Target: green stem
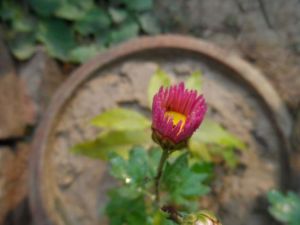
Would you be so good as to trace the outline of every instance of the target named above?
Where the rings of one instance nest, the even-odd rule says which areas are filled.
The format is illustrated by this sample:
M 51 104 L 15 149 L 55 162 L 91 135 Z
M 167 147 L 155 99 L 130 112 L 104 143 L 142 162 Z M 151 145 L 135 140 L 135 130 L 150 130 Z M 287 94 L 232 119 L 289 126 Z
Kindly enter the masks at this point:
M 170 205 L 166 205 L 161 208 L 161 210 L 168 214 L 168 219 L 173 221 L 177 224 L 182 224 L 183 219 L 174 206 Z
M 157 174 L 155 178 L 155 200 L 157 204 L 158 206 L 160 201 L 160 196 L 159 189 L 161 177 L 163 172 L 163 168 L 166 161 L 170 153 L 168 150 L 164 149 L 163 148 L 163 152 L 160 159 L 159 165 L 157 170 Z

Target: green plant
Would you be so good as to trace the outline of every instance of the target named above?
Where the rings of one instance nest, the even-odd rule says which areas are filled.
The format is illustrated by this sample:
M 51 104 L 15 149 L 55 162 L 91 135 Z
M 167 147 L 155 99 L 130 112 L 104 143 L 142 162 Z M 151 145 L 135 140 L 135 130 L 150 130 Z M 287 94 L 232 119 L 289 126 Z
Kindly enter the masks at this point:
M 109 218 L 112 225 L 129 224 L 143 224 L 170 225 L 178 223 L 188 224 L 192 221 L 196 221 L 204 219 L 211 219 L 213 224 L 220 224 L 217 220 L 205 213 L 189 214 L 199 209 L 199 198 L 209 193 L 209 185 L 214 176 L 215 157 L 221 158 L 227 167 L 232 169 L 237 165 L 238 159 L 235 151 L 244 149 L 245 145 L 240 140 L 217 123 L 209 119 L 205 119 L 202 125 L 190 139 L 184 151 L 173 151 L 177 149 L 163 149 L 157 146 L 151 139 L 151 121 L 146 117 L 138 112 L 123 108 L 115 108 L 106 111 L 91 120 L 93 126 L 99 127 L 103 130 L 96 139 L 77 144 L 71 150 L 75 153 L 98 159 L 107 160 L 110 166 L 111 175 L 118 180 L 118 187 L 113 189 L 109 193 L 110 198 L 105 211 Z M 171 86 L 170 76 L 160 69 L 153 75 L 148 88 L 149 106 L 152 105 L 153 96 L 161 86 Z M 201 71 L 196 71 L 186 81 L 186 85 L 191 89 L 201 91 Z
M 92 0 L 29 0 L 25 1 L 9 0 L 4 0 L 1 2 L 0 17 L 10 49 L 13 54 L 17 59 L 22 60 L 28 59 L 34 52 L 37 44 L 43 44 L 49 55 L 60 60 L 68 62 L 81 63 L 89 59 L 107 47 L 137 36 L 141 34 L 148 34 L 150 35 L 160 33 L 161 29 L 155 16 L 154 15 L 153 4 L 152 0 L 102 0 L 98 1 Z
M 285 195 L 279 191 L 273 190 L 268 193 L 268 199 L 270 204 L 269 211 L 272 216 L 279 221 L 286 224 L 291 225 L 300 225 L 300 196 L 292 192 L 289 192 Z
M 130 152 L 128 160 L 125 159 L 116 154 L 112 155 L 109 160 L 111 169 L 110 168 L 111 175 L 120 181 L 120 185 L 116 188 L 110 191 L 110 200 L 107 206 L 106 211 L 111 223 L 116 225 L 125 223 L 134 225 L 143 224 L 165 224 L 168 222 L 162 218 L 154 223 L 160 212 L 153 193 L 154 183 L 157 167 L 162 151 L 160 148 L 152 148 L 147 151 L 143 148 L 139 147 L 135 147 Z M 193 210 L 197 209 L 199 196 L 206 195 L 209 191 L 207 179 L 209 175 L 206 170 L 200 171 L 193 168 L 200 167 L 199 163 L 188 164 L 188 155 L 185 153 L 173 158 L 167 164 L 162 179 L 161 186 L 161 190 L 164 194 L 161 201 L 163 206 L 172 203 L 173 207 L 180 206 L 181 212 Z

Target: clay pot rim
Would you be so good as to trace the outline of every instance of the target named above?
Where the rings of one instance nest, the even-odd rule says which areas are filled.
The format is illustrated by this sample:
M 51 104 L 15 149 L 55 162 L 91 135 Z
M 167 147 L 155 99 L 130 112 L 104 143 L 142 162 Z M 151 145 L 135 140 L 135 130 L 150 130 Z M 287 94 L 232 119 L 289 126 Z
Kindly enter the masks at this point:
M 66 102 L 71 98 L 75 90 L 97 70 L 104 66 L 112 63 L 126 56 L 132 55 L 150 50 L 161 49 L 175 49 L 198 54 L 218 63 L 233 71 L 232 75 L 241 80 L 260 97 L 267 110 L 268 110 L 276 128 L 278 136 L 282 138 L 283 146 L 283 151 L 288 151 L 286 144 L 292 129 L 292 124 L 290 116 L 285 105 L 274 89 L 261 72 L 241 58 L 233 53 L 229 53 L 222 49 L 206 41 L 186 36 L 178 35 L 160 35 L 158 36 L 137 38 L 115 47 L 102 54 L 98 55 L 88 62 L 82 65 L 75 71 L 71 75 L 61 86 L 58 91 L 54 94 L 49 107 L 44 116 L 35 133 L 33 143 L 33 150 L 30 161 L 30 177 L 29 188 L 30 206 L 33 214 L 33 218 L 36 223 L 40 225 L 55 225 L 45 207 L 42 191 L 42 185 L 43 167 L 48 139 L 56 118 Z

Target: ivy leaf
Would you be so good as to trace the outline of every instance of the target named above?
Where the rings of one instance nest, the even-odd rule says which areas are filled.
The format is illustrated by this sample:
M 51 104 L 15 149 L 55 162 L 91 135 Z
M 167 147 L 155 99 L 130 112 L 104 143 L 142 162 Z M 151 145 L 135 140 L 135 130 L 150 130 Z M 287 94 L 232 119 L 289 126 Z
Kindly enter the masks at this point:
M 18 32 L 27 33 L 34 31 L 35 27 L 35 23 L 32 18 L 24 16 L 22 16 L 18 18 L 13 20 L 13 24 L 12 24 L 14 31 Z
M 109 219 L 109 224 L 112 225 L 128 224 L 133 225 L 140 225 L 142 224 L 149 225 L 144 198 L 141 196 L 139 196 L 133 199 L 132 198 L 128 198 L 122 195 L 116 190 L 110 192 L 110 200 L 107 205 L 106 210 L 106 214 L 108 215 Z
M 19 17 L 20 14 L 22 14 L 22 10 L 19 5 L 14 2 L 15 1 L 6 0 L 2 0 L 1 3 L 0 12 L 0 16 L 1 20 L 6 21 L 11 21 L 18 17 Z
M 136 132 L 138 131 L 129 131 L 123 130 L 125 131 L 111 131 L 102 133 L 97 139 L 80 143 L 72 147 L 71 150 L 72 152 L 93 158 L 98 159 L 106 160 L 112 152 L 116 152 L 126 157 L 130 149 L 135 145 L 146 145 L 151 143 L 151 138 L 150 131 Z
M 95 126 L 107 129 L 120 130 L 140 130 L 142 129 L 149 128 L 151 124 L 151 122 L 144 116 L 142 114 L 132 110 L 121 108 L 115 108 L 107 111 L 97 116 L 93 119 L 92 118 L 91 124 Z
M 41 16 L 45 16 L 45 17 L 49 16 L 54 13 L 57 8 L 58 8 L 60 4 L 60 0 L 29 0 L 28 2 L 35 12 Z
M 137 23 L 133 20 L 129 20 L 121 24 L 120 25 L 120 26 L 111 30 L 108 35 L 109 35 L 109 40 L 110 44 L 116 44 L 130 39 L 137 36 L 139 31 L 139 27 Z
M 148 88 L 148 101 L 151 108 L 152 104 L 153 98 L 155 94 L 156 93 L 157 93 L 160 87 L 167 87 L 171 85 L 171 80 L 167 73 L 160 69 L 158 69 L 152 77 L 151 77 Z
M 109 10 L 108 10 L 113 22 L 116 24 L 119 24 L 125 21 L 125 20 L 128 16 L 128 14 L 126 10 L 124 10 L 116 8 L 109 8 Z
M 161 32 L 161 31 L 160 27 L 156 18 L 153 14 L 149 13 L 144 13 L 138 17 L 139 22 L 141 26 L 142 30 L 149 34 L 157 34 Z
M 33 32 L 35 28 L 35 23 L 34 19 L 23 10 L 22 10 L 21 6 L 14 1 L 4 0 L 3 0 L 0 9 L 0 17 L 2 21 L 6 21 L 10 23 L 11 23 L 12 29 L 11 33 L 24 33 Z
M 85 45 L 79 46 L 73 49 L 70 53 L 69 60 L 72 62 L 79 63 L 83 63 L 87 61 L 92 58 L 98 54 L 102 51 L 104 47 L 101 46 L 96 44 L 92 44 L 88 45 Z
M 186 88 L 189 89 L 197 90 L 199 94 L 201 92 L 202 86 L 202 75 L 201 71 L 196 71 L 192 73 L 186 81 L 185 84 Z
M 21 60 L 25 60 L 31 57 L 35 51 L 35 40 L 34 35 L 21 33 L 17 33 L 13 39 L 9 42 L 9 46 L 13 54 L 17 59 Z
M 204 173 L 198 173 L 191 169 L 188 164 L 188 159 L 187 154 L 183 154 L 177 158 L 173 163 L 167 163 L 163 176 L 163 184 L 165 189 L 169 194 L 171 198 L 171 201 L 175 203 L 180 205 L 184 205 L 188 207 L 191 203 L 193 199 L 197 202 L 197 198 L 206 194 L 210 191 L 209 187 L 203 184 L 203 183 L 208 176 L 208 174 Z
M 87 12 L 94 7 L 95 9 L 94 2 L 91 0 L 78 1 L 70 0 L 64 0 L 63 2 L 62 0 L 60 6 L 56 9 L 55 14 L 57 17 L 73 21 L 82 19 Z
M 37 36 L 38 40 L 45 44 L 47 50 L 50 55 L 57 58 L 62 60 L 66 60 L 68 57 L 69 53 L 76 45 L 75 43 L 73 34 L 71 30 L 67 24 L 61 20 L 58 20 L 52 19 L 50 20 L 45 20 L 41 22 L 40 22 Z
M 74 27 L 76 31 L 83 35 L 86 35 L 95 33 L 100 30 L 101 31 L 108 29 L 110 27 L 111 21 L 109 16 L 107 12 L 99 8 L 92 8 L 92 9 L 85 13 L 80 20 L 75 22 L 75 27 Z
M 294 193 L 289 191 L 287 195 L 282 194 L 278 191 L 273 190 L 268 193 L 268 199 L 271 205 L 269 209 L 270 214 L 279 221 L 291 225 L 299 225 L 300 217 L 300 197 Z
M 123 0 L 125 4 L 126 4 L 129 9 L 136 11 L 142 11 L 151 10 L 153 6 L 153 1 L 151 0 Z

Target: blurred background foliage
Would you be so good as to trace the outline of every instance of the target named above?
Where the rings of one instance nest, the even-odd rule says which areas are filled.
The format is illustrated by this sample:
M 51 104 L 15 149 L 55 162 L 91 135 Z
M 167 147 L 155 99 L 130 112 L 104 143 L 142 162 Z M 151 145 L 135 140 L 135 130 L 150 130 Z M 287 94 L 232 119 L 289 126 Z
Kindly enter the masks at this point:
M 290 225 L 300 225 L 300 198 L 298 194 L 294 192 L 289 192 L 285 194 L 279 191 L 273 190 L 268 193 L 268 199 L 270 204 L 269 211 L 272 216 L 277 220 L 285 224 Z
M 137 36 L 144 34 L 152 35 L 160 33 L 161 29 L 153 11 L 153 0 L 83 0 L 26 0 L 22 1 L 14 0 L 2 0 L 0 9 L 1 21 L 4 26 L 5 35 L 12 53 L 18 60 L 26 60 L 32 56 L 38 43 L 44 45 L 49 55 L 64 62 L 82 63 L 91 58 L 101 51 L 110 46 Z

